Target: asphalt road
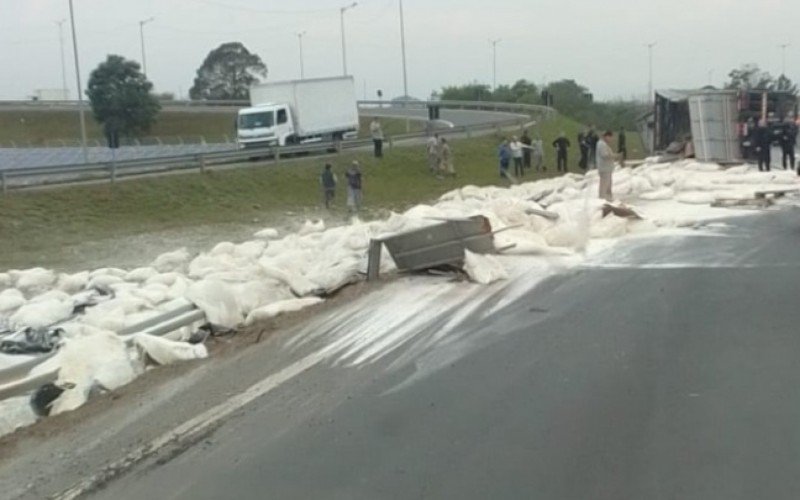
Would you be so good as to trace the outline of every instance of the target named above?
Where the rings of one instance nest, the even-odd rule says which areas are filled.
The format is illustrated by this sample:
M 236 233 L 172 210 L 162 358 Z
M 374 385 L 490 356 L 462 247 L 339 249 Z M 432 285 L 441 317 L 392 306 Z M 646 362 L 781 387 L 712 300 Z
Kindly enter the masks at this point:
M 551 278 L 498 311 L 488 315 L 472 314 L 453 335 L 483 338 L 486 342 L 425 376 L 414 378 L 416 368 L 390 369 L 409 346 L 358 370 L 333 363 L 321 364 L 255 401 L 199 444 L 167 462 L 138 469 L 95 495 L 116 500 L 147 498 L 215 499 L 220 498 L 374 498 L 701 499 L 800 499 L 800 399 L 798 283 L 800 279 L 800 213 L 797 209 L 734 220 L 728 228 L 699 231 L 692 237 L 645 240 L 596 259 L 576 271 Z

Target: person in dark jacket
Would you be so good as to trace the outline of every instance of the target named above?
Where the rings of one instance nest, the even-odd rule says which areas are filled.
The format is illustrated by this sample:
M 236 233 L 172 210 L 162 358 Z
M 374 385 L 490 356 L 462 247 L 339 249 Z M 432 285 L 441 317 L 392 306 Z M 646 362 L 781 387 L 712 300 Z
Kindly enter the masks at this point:
M 345 175 L 347 180 L 348 192 L 347 205 L 352 212 L 357 212 L 361 209 L 362 201 L 362 174 L 360 170 L 358 161 L 353 161 L 350 168 L 347 171 Z
M 618 152 L 621 156 L 623 164 L 627 159 L 627 149 L 626 136 L 624 127 L 621 127 L 618 136 L 617 144 L 618 148 Z
M 557 159 L 557 171 L 562 172 L 568 172 L 567 163 L 567 157 L 568 149 L 571 145 L 570 142 L 566 137 L 563 131 L 556 140 L 552 144 L 555 149 L 556 147 Z
M 787 121 L 783 129 L 781 137 L 782 158 L 782 162 L 784 170 L 787 170 L 790 164 L 792 170 L 795 170 L 795 152 L 798 130 L 797 125 L 791 121 Z
M 772 134 L 765 120 L 761 120 L 755 132 L 755 147 L 758 160 L 758 165 L 759 171 L 771 171 L 771 156 Z
M 323 171 L 320 177 L 320 182 L 323 192 L 325 207 L 330 209 L 330 205 L 334 198 L 337 181 L 336 176 L 332 170 L 332 166 L 330 163 L 326 163 Z
M 596 158 L 597 144 L 600 139 L 595 131 L 594 126 L 590 126 L 589 130 L 585 137 L 588 149 L 588 161 L 587 165 L 590 169 L 596 167 Z
M 529 134 L 528 130 L 526 129 L 521 136 L 520 141 L 523 146 L 523 168 L 527 169 L 531 168 L 532 139 Z
M 586 135 L 582 132 L 580 132 L 577 137 L 578 144 L 580 153 L 579 166 L 581 169 L 586 170 L 588 166 L 588 153 L 589 149 L 586 140 Z

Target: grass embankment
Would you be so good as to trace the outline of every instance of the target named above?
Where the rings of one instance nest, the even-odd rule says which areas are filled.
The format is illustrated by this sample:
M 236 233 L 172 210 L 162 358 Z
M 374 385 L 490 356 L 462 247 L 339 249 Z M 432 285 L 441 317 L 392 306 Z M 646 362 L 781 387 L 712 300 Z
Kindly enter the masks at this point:
M 67 145 L 76 145 L 80 138 L 78 114 L 74 111 L 62 110 L 34 109 L 30 110 L 0 110 L 0 147 L 9 147 L 13 144 L 20 146 L 59 146 L 63 140 Z M 177 143 L 179 139 L 189 142 L 200 142 L 201 136 L 208 142 L 222 142 L 235 139 L 235 126 L 236 110 L 207 112 L 165 110 L 160 113 L 157 121 L 143 140 L 148 143 L 155 142 L 149 137 L 158 137 L 167 143 Z M 391 135 L 405 133 L 407 129 L 406 120 L 381 118 L 381 122 L 385 133 Z M 94 120 L 91 113 L 87 113 L 87 138 L 105 144 L 102 129 Z M 370 118 L 362 117 L 360 121 L 360 136 L 368 137 Z M 409 127 L 412 132 L 422 130 L 423 122 L 410 120 Z
M 469 184 L 479 185 L 506 184 L 498 175 L 496 152 L 499 136 L 491 135 L 477 138 L 451 140 L 458 176 L 454 179 L 437 180 L 428 173 L 424 146 L 397 147 L 387 151 L 384 160 L 376 160 L 367 152 L 351 152 L 328 158 L 310 158 L 276 164 L 269 162 L 248 164 L 242 168 L 129 180 L 112 186 L 108 184 L 75 186 L 27 192 L 12 192 L 0 199 L 0 269 L 39 266 L 60 268 L 66 261 L 64 248 L 90 241 L 104 240 L 159 231 L 219 224 L 246 224 L 258 219 L 264 227 L 285 216 L 286 211 L 340 218 L 345 216 L 344 170 L 352 160 L 360 160 L 364 174 L 365 217 L 377 217 L 389 210 L 400 210 L 417 203 L 429 201 L 452 189 Z M 320 209 L 320 191 L 318 177 L 324 161 L 331 161 L 340 180 L 335 208 L 330 212 Z M 552 142 L 561 129 L 574 138 L 580 126 L 568 119 L 560 117 L 542 125 L 532 132 L 541 134 L 546 145 Z M 547 173 L 531 173 L 525 180 L 555 174 L 553 149 L 547 149 Z M 577 171 L 577 156 L 573 146 L 570 158 L 570 171 Z

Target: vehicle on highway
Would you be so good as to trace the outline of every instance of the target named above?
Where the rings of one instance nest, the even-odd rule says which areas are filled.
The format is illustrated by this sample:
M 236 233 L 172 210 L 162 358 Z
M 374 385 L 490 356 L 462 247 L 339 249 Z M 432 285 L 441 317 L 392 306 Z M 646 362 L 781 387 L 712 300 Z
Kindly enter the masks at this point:
M 325 141 L 336 141 L 356 137 L 359 125 L 355 86 L 353 77 L 331 77 L 256 84 L 250 88 L 251 107 L 239 110 L 237 121 L 237 140 L 240 147 L 280 146 Z

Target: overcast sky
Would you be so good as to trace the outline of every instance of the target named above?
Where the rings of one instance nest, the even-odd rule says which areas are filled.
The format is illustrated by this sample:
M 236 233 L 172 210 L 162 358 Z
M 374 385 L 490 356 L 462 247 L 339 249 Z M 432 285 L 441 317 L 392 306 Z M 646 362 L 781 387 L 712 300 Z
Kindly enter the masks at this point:
M 648 59 L 644 43 L 657 42 L 654 52 L 654 87 L 690 88 L 708 84 L 710 74 L 714 84 L 720 84 L 730 69 L 751 61 L 776 75 L 781 72 L 781 44 L 796 41 L 786 52 L 787 76 L 800 81 L 800 38 L 791 34 L 800 32 L 800 0 L 555 0 L 404 0 L 410 94 L 424 98 L 442 85 L 492 81 L 492 53 L 489 39 L 502 38 L 497 47 L 497 83 L 510 83 L 522 77 L 538 83 L 567 78 L 576 79 L 602 99 L 642 97 L 647 91 Z M 338 75 L 342 70 L 339 9 L 347 0 L 74 0 L 82 77 L 85 81 L 90 71 L 110 53 L 140 61 L 139 21 L 153 16 L 156 20 L 145 26 L 148 73 L 157 90 L 187 95 L 196 71 L 209 50 L 227 41 L 241 41 L 268 65 L 270 80 L 299 78 L 298 32 L 305 31 L 304 44 L 306 77 Z M 68 0 L 0 0 L 0 99 L 24 99 L 36 89 L 62 87 L 57 20 L 69 18 Z M 379 88 L 389 97 L 402 94 L 402 80 L 398 0 L 360 0 L 357 7 L 345 13 L 349 70 L 356 78 L 360 97 L 365 90 L 371 99 Z M 75 97 L 75 80 L 68 22 L 65 26 L 68 86 Z

